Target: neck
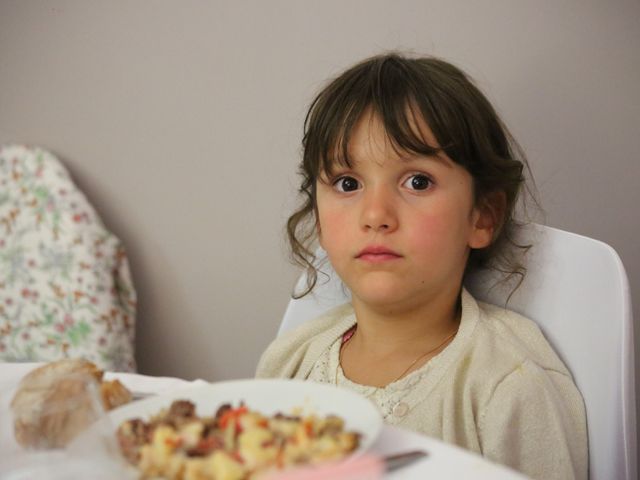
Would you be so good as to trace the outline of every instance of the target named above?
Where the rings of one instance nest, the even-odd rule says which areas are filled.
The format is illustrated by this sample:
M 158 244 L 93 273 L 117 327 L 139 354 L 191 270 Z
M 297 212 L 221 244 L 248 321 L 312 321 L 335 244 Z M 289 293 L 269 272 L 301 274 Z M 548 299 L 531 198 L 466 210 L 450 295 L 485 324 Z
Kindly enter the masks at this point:
M 460 292 L 445 292 L 418 304 L 406 306 L 379 306 L 367 304 L 354 297 L 352 302 L 358 323 L 358 334 L 356 340 L 364 350 L 377 355 L 387 355 L 401 349 L 407 352 L 418 351 L 423 351 L 426 345 L 439 342 L 456 330 L 460 319 Z

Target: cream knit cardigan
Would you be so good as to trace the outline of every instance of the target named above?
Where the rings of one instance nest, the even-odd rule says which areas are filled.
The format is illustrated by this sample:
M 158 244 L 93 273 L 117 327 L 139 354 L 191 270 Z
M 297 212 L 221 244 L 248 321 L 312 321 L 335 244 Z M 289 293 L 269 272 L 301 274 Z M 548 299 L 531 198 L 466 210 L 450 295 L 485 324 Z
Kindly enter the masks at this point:
M 511 467 L 535 479 L 588 479 L 588 449 L 584 402 L 567 369 L 548 343 L 535 323 L 513 312 L 494 306 L 478 302 L 464 289 L 461 297 L 462 309 L 461 324 L 457 335 L 447 348 L 418 370 L 386 388 L 406 390 L 401 399 L 400 415 L 388 417 L 387 422 L 432 436 L 481 454 L 491 460 Z M 333 383 L 336 370 L 318 369 L 316 364 L 356 321 L 351 304 L 345 304 L 277 338 L 263 354 L 255 375 L 260 378 L 286 378 L 309 379 Z M 326 371 L 325 378 L 318 378 L 318 371 Z

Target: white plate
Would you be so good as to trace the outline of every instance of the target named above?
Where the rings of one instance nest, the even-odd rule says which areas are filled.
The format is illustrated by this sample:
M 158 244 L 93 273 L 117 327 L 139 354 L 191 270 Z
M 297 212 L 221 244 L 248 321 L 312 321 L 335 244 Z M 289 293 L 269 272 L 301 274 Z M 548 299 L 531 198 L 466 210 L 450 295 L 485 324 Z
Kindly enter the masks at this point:
M 362 452 L 370 447 L 380 434 L 383 424 L 382 418 L 376 406 L 369 399 L 348 390 L 329 385 L 307 381 L 276 379 L 251 379 L 222 382 L 186 388 L 131 403 L 116 409 L 109 413 L 109 418 L 116 429 L 122 421 L 138 417 L 147 420 L 164 408 L 168 408 L 174 400 L 183 399 L 192 401 L 195 405 L 197 414 L 203 416 L 213 415 L 220 406 L 227 403 L 237 407 L 240 401 L 244 401 L 248 408 L 256 410 L 266 415 L 272 415 L 279 412 L 285 414 L 300 414 L 314 413 L 320 416 L 335 414 L 345 420 L 345 430 L 357 432 L 361 435 L 359 448 L 356 453 Z

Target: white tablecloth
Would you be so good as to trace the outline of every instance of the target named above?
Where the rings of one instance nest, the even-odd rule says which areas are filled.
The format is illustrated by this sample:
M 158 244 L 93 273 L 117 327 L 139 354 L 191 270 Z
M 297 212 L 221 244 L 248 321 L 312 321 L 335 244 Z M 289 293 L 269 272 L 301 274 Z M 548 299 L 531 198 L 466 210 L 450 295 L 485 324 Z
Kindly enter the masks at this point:
M 440 480 L 524 480 L 524 476 L 506 468 L 490 462 L 475 454 L 426 436 L 391 426 L 385 426 L 379 438 L 372 448 L 373 454 L 386 455 L 404 452 L 408 450 L 422 449 L 428 452 L 429 456 L 384 477 L 389 480 L 429 479 Z M 0 363 L 0 447 L 5 455 L 19 454 L 20 448 L 16 444 L 12 434 L 9 407 L 10 400 L 20 379 L 38 364 L 26 364 Z M 204 382 L 200 380 L 190 381 L 167 377 L 154 377 L 136 374 L 118 373 L 105 373 L 106 379 L 118 379 L 133 392 L 143 394 L 158 394 Z

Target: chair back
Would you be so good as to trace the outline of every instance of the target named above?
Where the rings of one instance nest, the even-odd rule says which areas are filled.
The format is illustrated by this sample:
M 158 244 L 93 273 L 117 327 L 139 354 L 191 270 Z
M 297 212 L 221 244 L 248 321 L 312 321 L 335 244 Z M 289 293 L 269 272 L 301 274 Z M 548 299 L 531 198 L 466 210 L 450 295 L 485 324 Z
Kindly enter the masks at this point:
M 551 344 L 570 370 L 585 400 L 588 425 L 590 464 L 590 479 L 595 480 L 636 480 L 637 468 L 633 324 L 629 288 L 625 270 L 616 252 L 608 245 L 586 237 L 548 227 L 532 224 L 520 232 L 517 240 L 521 243 L 534 245 L 525 257 L 526 276 L 520 287 L 510 296 L 512 285 L 499 284 L 496 272 L 482 271 L 469 278 L 465 285 L 477 299 L 498 305 L 503 305 L 536 321 Z M 314 291 L 301 299 L 290 301 L 279 330 L 279 334 L 319 315 L 331 307 L 349 300 L 349 294 L 327 262 L 322 267 L 318 283 Z M 307 283 L 304 274 L 297 284 L 298 291 Z M 324 253 L 319 251 L 319 261 L 324 260 Z
M 63 163 L 50 152 L 40 148 L 20 145 L 0 145 L 0 285 L 3 301 L 0 307 L 0 361 L 15 362 L 52 361 L 70 357 L 81 357 L 91 361 L 103 370 L 135 371 L 134 347 L 136 296 L 127 258 L 121 241 L 107 229 L 86 196 L 77 186 Z

